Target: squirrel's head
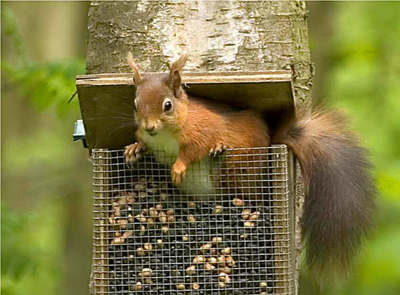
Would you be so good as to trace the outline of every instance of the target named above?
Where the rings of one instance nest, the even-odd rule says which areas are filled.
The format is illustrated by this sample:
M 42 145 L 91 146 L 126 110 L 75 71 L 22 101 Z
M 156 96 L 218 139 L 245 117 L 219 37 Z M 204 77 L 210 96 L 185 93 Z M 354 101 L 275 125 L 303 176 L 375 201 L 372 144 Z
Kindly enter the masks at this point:
M 182 119 L 180 118 L 183 114 L 183 110 L 187 103 L 187 97 L 181 85 L 181 72 L 183 67 L 188 59 L 188 55 L 183 55 L 176 61 L 170 65 L 170 72 L 165 74 L 150 74 L 142 76 L 130 52 L 127 58 L 129 65 L 133 71 L 133 81 L 136 87 L 136 95 L 134 99 L 134 113 L 137 125 L 139 129 L 153 136 L 164 128 L 168 128 L 175 129 Z

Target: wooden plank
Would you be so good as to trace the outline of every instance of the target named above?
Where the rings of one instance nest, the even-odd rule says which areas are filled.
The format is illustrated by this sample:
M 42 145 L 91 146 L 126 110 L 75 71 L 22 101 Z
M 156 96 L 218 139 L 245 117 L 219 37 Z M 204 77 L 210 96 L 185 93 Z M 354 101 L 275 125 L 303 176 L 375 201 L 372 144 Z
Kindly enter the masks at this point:
M 132 83 L 131 74 L 126 73 L 112 74 L 101 74 L 78 76 L 76 82 L 81 110 L 82 118 L 84 122 L 89 149 L 96 148 L 106 148 L 119 149 L 133 142 L 136 128 L 133 113 L 133 101 L 135 94 L 135 88 Z M 184 78 L 185 88 L 189 95 L 206 98 L 226 103 L 239 108 L 251 108 L 263 113 L 267 120 L 275 121 L 294 116 L 294 101 L 290 71 L 268 71 L 270 72 L 218 73 L 185 73 Z
M 183 83 L 197 84 L 206 83 L 263 83 L 267 81 L 272 82 L 291 82 L 291 71 L 268 71 L 266 72 L 215 72 L 183 73 L 182 78 Z M 108 85 L 133 85 L 132 74 L 130 73 L 104 73 L 102 74 L 80 75 L 76 77 L 76 85 L 79 86 Z M 162 74 L 160 73 L 142 73 L 145 75 Z

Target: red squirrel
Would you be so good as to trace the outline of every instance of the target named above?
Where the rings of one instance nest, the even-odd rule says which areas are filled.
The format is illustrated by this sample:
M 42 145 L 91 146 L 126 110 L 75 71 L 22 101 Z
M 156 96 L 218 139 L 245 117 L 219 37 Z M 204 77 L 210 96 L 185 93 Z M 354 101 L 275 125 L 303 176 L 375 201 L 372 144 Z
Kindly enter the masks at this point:
M 374 206 L 375 187 L 370 172 L 370 165 L 365 151 L 359 144 L 354 134 L 349 130 L 345 118 L 338 111 L 318 112 L 293 121 L 272 134 L 265 121 L 257 112 L 250 110 L 236 110 L 219 103 L 188 96 L 181 85 L 181 72 L 187 60 L 187 55 L 182 56 L 170 66 L 170 73 L 142 75 L 129 52 L 128 62 L 133 71 L 133 80 L 136 87 L 136 96 L 134 100 L 134 113 L 137 126 L 136 138 L 137 142 L 126 147 L 125 156 L 127 163 L 136 162 L 144 148 L 154 152 L 157 159 L 163 161 L 162 156 L 156 152 L 161 150 L 170 159 L 172 181 L 188 193 L 209 193 L 213 191 L 206 179 L 202 181 L 198 175 L 207 175 L 207 159 L 209 155 L 221 153 L 227 148 L 243 148 L 264 147 L 274 144 L 285 144 L 293 151 L 300 163 L 305 184 L 306 194 L 302 224 L 303 237 L 306 248 L 306 262 L 317 272 L 333 267 L 340 270 L 347 270 L 352 257 L 357 253 L 362 241 L 371 229 Z M 204 183 L 195 185 L 187 179 L 192 179 Z

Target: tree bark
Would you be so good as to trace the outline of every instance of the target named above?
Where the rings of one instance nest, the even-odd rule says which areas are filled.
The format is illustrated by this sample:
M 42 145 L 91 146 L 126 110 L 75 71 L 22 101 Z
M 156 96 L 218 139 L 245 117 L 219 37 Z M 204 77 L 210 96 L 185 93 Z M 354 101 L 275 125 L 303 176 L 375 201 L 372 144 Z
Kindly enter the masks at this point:
M 130 2 L 92 2 L 89 11 L 89 37 L 87 61 L 87 74 L 130 72 L 126 59 L 127 52 L 131 51 L 138 65 L 147 71 L 165 71 L 168 63 L 175 59 L 184 51 L 191 55 L 185 70 L 194 72 L 199 71 L 256 71 L 292 69 L 294 73 L 294 89 L 296 110 L 310 110 L 311 102 L 312 69 L 308 40 L 307 13 L 305 2 L 297 0 L 289 1 L 150 1 L 142 0 Z M 302 181 L 298 178 L 296 188 L 296 222 L 297 236 L 296 240 L 297 258 L 300 258 L 301 246 L 299 217 L 302 211 L 303 195 Z
M 297 76 L 295 81 L 296 103 L 309 107 L 311 100 L 311 82 L 312 70 L 310 66 L 310 55 L 306 17 L 305 1 L 158 1 L 142 1 L 126 2 L 92 2 L 89 12 L 89 37 L 87 61 L 87 74 L 110 72 L 130 72 L 125 59 L 127 51 L 132 51 L 137 63 L 148 71 L 162 71 L 166 69 L 166 62 L 170 62 L 184 51 L 190 53 L 190 59 L 185 69 L 192 71 L 254 71 L 288 69 L 293 65 Z

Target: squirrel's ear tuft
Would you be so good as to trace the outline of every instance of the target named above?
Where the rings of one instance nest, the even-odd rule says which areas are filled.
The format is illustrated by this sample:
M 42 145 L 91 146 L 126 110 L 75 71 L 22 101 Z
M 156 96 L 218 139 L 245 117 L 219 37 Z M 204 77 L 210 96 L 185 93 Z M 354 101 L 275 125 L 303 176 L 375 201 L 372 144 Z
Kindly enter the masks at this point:
M 183 68 L 185 64 L 188 59 L 188 54 L 184 54 L 180 56 L 180 58 L 173 63 L 171 64 L 168 82 L 169 87 L 173 90 L 175 97 L 180 97 L 182 93 L 181 82 L 181 73 Z
M 142 78 L 139 71 L 139 68 L 134 61 L 133 57 L 131 52 L 128 52 L 127 56 L 127 60 L 129 65 L 131 68 L 133 72 L 133 81 L 135 85 L 139 85 L 142 80 Z

